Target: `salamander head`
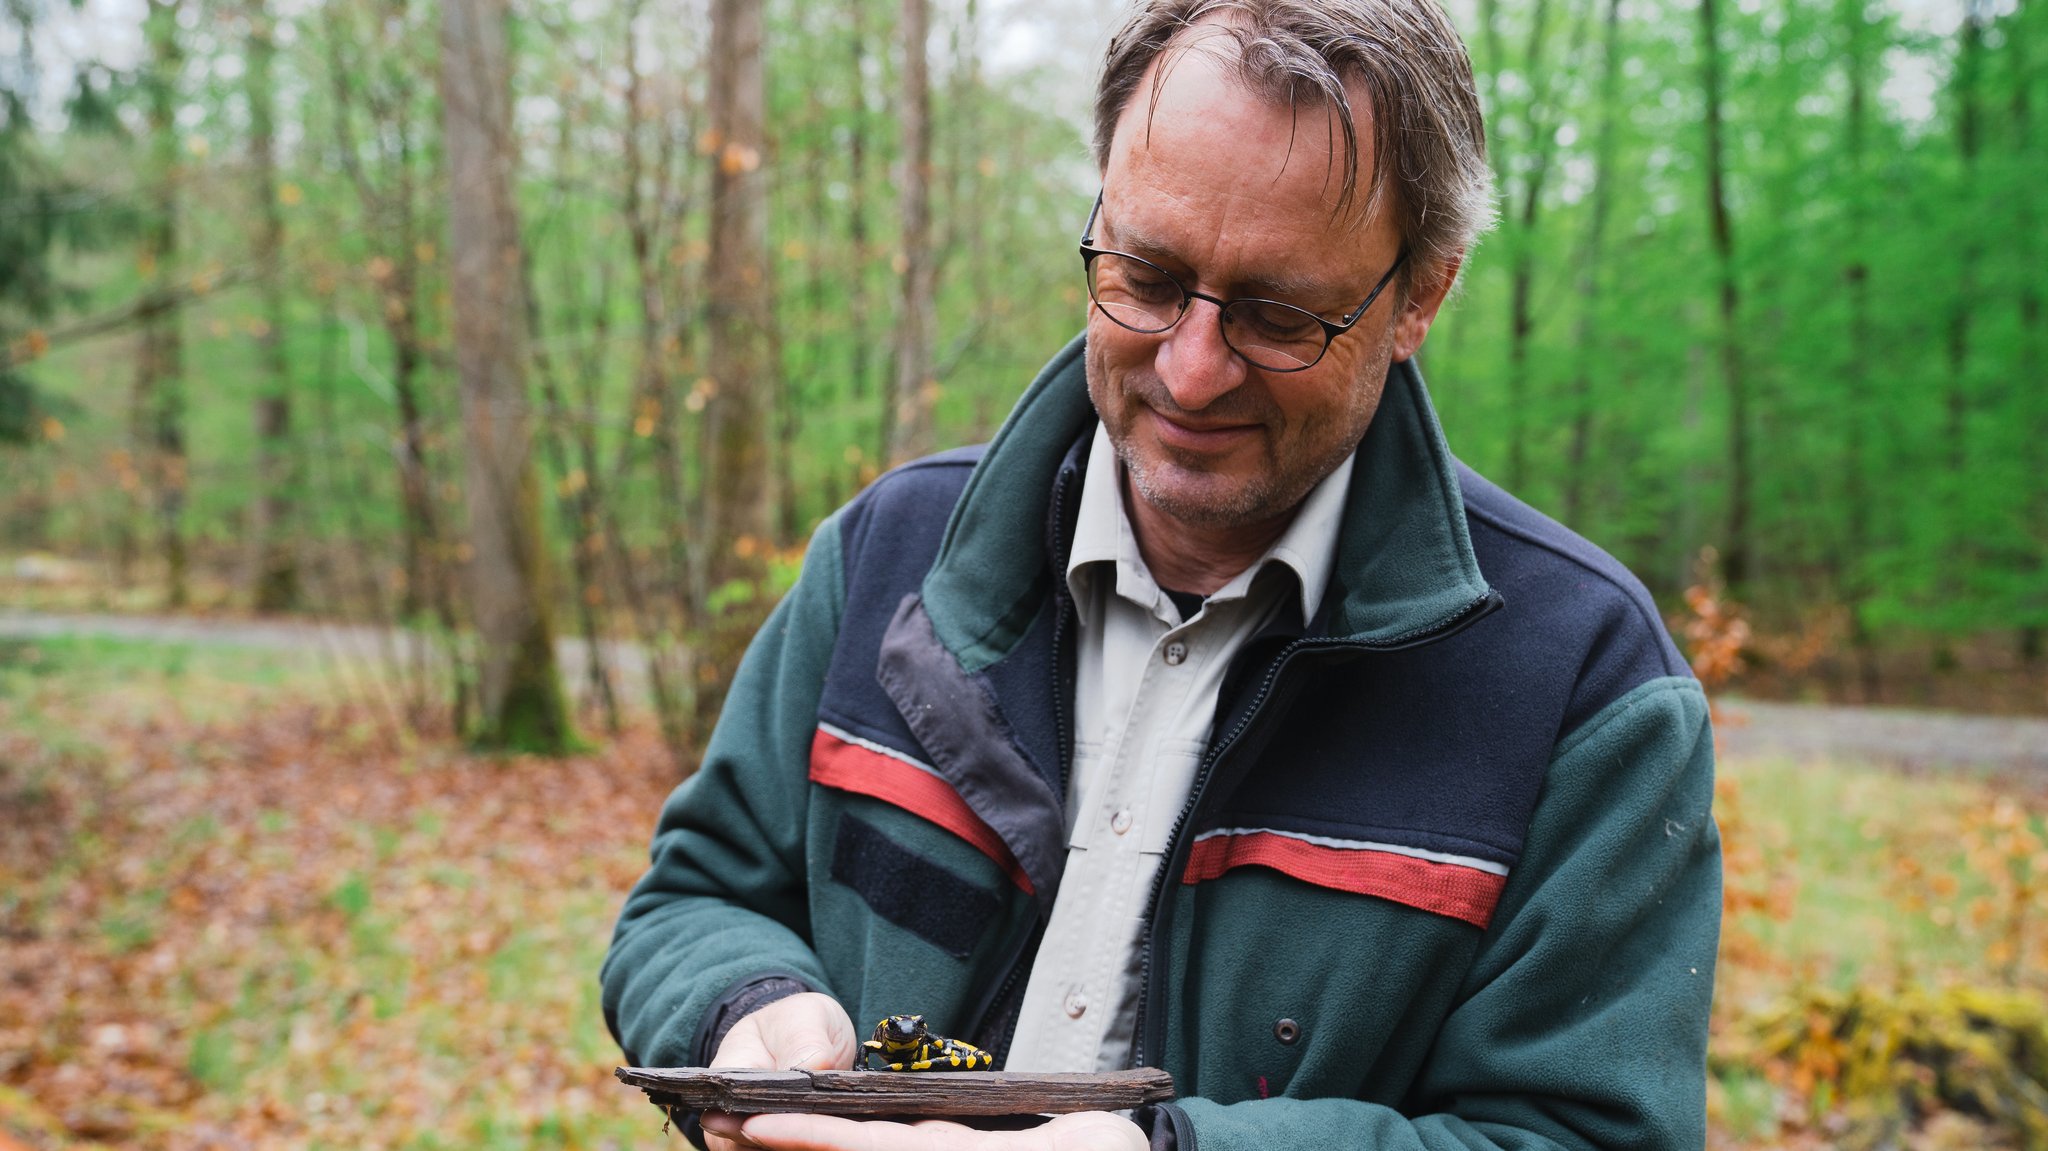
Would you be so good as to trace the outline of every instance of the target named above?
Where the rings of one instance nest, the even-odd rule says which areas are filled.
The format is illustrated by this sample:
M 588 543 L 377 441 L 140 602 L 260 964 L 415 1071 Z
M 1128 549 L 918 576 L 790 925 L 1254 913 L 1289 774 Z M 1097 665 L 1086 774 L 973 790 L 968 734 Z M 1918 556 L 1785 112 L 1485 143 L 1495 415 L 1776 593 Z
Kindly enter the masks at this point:
M 892 1015 L 878 1023 L 873 1034 L 873 1041 L 891 1048 L 908 1047 L 924 1041 L 929 1034 L 922 1015 Z

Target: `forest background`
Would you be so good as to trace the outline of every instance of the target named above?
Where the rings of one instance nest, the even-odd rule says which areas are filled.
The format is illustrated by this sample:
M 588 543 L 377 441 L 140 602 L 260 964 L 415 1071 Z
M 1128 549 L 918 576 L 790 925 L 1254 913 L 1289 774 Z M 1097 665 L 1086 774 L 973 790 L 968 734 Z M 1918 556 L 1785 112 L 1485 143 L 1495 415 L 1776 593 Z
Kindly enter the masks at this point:
M 1084 322 L 1077 237 L 1095 189 L 1083 122 L 1111 5 L 1041 0 L 0 0 L 0 610 L 59 621 L 87 612 L 263 617 L 326 654 L 319 671 L 173 645 L 0 640 L 0 1135 L 41 1145 L 578 1146 L 627 1142 L 588 976 L 661 794 L 689 767 L 745 639 L 797 569 L 810 528 L 893 461 L 990 436 L 1036 368 Z M 1469 463 L 1614 552 L 1645 579 L 1710 684 L 1803 699 L 2048 713 L 2048 203 L 2048 5 L 2035 0 L 1456 0 L 1486 105 L 1502 214 L 1422 355 L 1452 446 Z M 2048 1146 L 2048 835 L 2038 783 L 1914 780 L 1730 758 L 1716 810 L 1728 845 L 1730 934 L 1716 988 L 1716 1146 Z M 567 758 L 470 756 L 462 742 Z
M 1108 6 L 542 0 L 488 16 L 510 53 L 494 63 L 440 50 L 443 10 L 421 0 L 94 0 L 86 7 L 8 0 L 0 54 L 0 549 L 93 564 L 91 603 L 311 613 L 413 627 L 446 657 L 440 677 L 407 676 L 405 708 L 477 724 L 490 644 L 473 641 L 493 573 L 534 567 L 508 594 L 538 600 L 557 630 L 640 641 L 631 655 L 679 750 L 713 711 L 737 644 L 789 574 L 809 528 L 894 459 L 989 436 L 1038 365 L 1081 325 L 1085 300 L 1073 244 L 1094 185 L 1081 128 Z M 2042 710 L 2048 614 L 2047 149 L 2048 5 L 2005 0 L 1902 4 L 1626 0 L 1469 0 L 1455 7 L 1485 96 L 1502 212 L 1423 357 L 1454 447 L 1469 463 L 1618 554 L 1667 605 L 1709 575 L 1751 614 L 1751 667 L 1804 694 Z M 513 412 L 500 482 L 537 505 L 501 547 L 464 416 L 458 303 L 494 313 L 498 397 L 470 410 Z M 466 139 L 505 183 L 506 249 L 458 290 L 450 208 L 489 198 L 450 173 Z M 621 691 L 602 657 L 580 678 L 585 702 L 615 710 Z M 505 107 L 490 124 L 462 120 L 467 84 Z

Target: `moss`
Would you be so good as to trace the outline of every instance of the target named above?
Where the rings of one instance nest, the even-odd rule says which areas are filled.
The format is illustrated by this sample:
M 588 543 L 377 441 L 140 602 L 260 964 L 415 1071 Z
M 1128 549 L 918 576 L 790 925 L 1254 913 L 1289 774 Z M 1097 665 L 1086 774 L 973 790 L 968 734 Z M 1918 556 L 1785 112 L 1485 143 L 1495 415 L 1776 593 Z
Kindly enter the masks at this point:
M 527 629 L 509 667 L 504 695 L 494 709 L 486 702 L 484 720 L 470 740 L 478 750 L 519 754 L 564 755 L 587 749 L 572 728 L 566 699 L 554 661 L 550 630 L 544 623 Z

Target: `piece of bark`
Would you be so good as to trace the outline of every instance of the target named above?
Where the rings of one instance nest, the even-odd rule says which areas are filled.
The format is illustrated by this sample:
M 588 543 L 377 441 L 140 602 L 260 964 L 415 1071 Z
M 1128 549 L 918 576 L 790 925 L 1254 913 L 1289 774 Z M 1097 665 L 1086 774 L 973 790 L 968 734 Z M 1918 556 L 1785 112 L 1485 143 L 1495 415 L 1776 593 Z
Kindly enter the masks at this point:
M 614 1073 L 622 1082 L 641 1088 L 658 1107 L 721 1111 L 739 1114 L 810 1113 L 851 1116 L 1007 1116 L 1126 1109 L 1174 1098 L 1173 1078 L 1165 1071 L 1152 1068 L 1103 1073 L 920 1072 L 621 1068 Z

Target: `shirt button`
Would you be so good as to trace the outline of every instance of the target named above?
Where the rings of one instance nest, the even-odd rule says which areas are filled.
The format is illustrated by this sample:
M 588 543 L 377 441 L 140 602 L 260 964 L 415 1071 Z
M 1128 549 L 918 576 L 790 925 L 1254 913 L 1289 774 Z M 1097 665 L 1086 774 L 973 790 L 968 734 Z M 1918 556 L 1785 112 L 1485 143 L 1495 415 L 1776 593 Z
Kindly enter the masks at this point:
M 1133 821 L 1132 815 L 1129 809 L 1121 809 L 1113 814 L 1110 823 L 1112 831 L 1118 835 L 1123 835 L 1131 828 Z
M 1184 643 L 1176 641 L 1168 645 L 1164 653 L 1164 659 L 1167 664 L 1177 666 L 1184 662 L 1187 654 L 1187 649 Z
M 1080 1018 L 1085 1012 L 1088 1006 L 1088 999 L 1079 989 L 1069 992 L 1064 1002 L 1064 1009 L 1071 1018 Z

